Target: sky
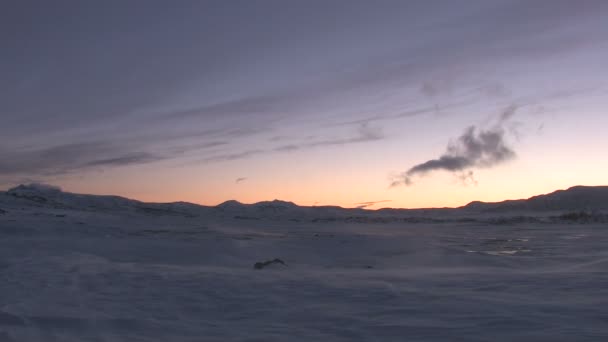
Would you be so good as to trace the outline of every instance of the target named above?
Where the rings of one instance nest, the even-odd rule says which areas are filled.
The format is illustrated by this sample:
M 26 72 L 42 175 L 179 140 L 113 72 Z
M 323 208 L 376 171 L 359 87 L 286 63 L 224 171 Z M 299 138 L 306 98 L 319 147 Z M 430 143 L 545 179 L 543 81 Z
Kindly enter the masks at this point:
M 232 199 L 247 203 L 276 199 L 292 201 L 301 205 L 334 205 L 373 208 L 389 207 L 404 208 L 459 206 L 474 200 L 493 201 L 527 197 L 577 185 L 608 185 L 608 85 L 608 0 L 565 0 L 342 1 L 220 0 L 192 1 L 148 0 L 62 1 L 4 0 L 0 20 L 0 189 L 31 182 L 53 184 L 72 192 L 119 195 L 154 202 L 184 201 L 213 205 Z

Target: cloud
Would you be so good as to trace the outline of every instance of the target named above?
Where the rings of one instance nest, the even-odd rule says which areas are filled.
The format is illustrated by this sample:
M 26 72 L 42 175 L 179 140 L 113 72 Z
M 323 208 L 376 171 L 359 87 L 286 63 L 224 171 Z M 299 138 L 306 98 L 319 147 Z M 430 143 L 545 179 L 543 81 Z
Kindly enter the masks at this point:
M 518 108 L 516 105 L 510 105 L 500 114 L 498 122 L 498 125 L 502 125 L 504 124 L 511 119 L 515 114 Z
M 375 141 L 384 139 L 385 137 L 382 131 L 379 127 L 375 127 L 371 126 L 367 123 L 363 123 L 358 126 L 356 134 L 349 137 L 320 140 L 309 142 L 288 144 L 268 149 L 252 149 L 239 152 L 229 152 L 217 154 L 203 159 L 199 161 L 204 163 L 215 162 L 220 162 L 236 160 L 248 158 L 255 155 L 280 152 L 281 153 L 290 152 L 326 146 L 334 146 Z
M 378 201 L 371 201 L 358 203 L 354 204 L 358 207 L 355 207 L 359 209 L 364 209 L 375 205 L 379 203 L 391 202 L 393 200 L 382 200 Z
M 362 123 L 358 128 L 357 135 L 348 138 L 334 139 L 324 140 L 313 142 L 305 144 L 310 147 L 322 146 L 341 145 L 355 143 L 367 142 L 380 140 L 384 138 L 383 132 L 377 127 L 373 127 L 366 123 Z
M 505 133 L 504 125 L 513 117 L 517 108 L 514 106 L 510 106 L 498 117 L 498 122 L 493 128 L 486 130 L 471 126 L 466 129 L 463 134 L 454 141 L 450 141 L 444 153 L 438 158 L 429 160 L 412 167 L 392 180 L 391 186 L 405 185 L 408 186 L 413 184 L 412 178 L 416 176 L 424 175 L 430 172 L 441 170 L 456 173 L 461 180 L 466 183 L 468 181 L 474 182 L 472 168 L 488 168 L 505 162 L 515 158 L 516 154 L 507 144 L 504 139 Z
M 217 162 L 237 160 L 246 158 L 255 155 L 261 154 L 265 152 L 265 150 L 257 149 L 252 150 L 247 150 L 242 152 L 232 153 L 228 153 L 220 154 L 209 157 L 202 160 L 204 162 Z
M 275 148 L 274 151 L 279 152 L 290 152 L 298 150 L 299 150 L 303 147 L 301 145 L 293 144 L 288 144 L 290 145 L 286 145 L 280 146 Z
M 479 91 L 483 94 L 490 97 L 499 98 L 505 98 L 511 95 L 512 95 L 512 91 L 504 85 L 500 83 L 492 83 L 490 84 L 484 85 L 479 88 Z
M 472 170 L 468 170 L 458 174 L 456 176 L 462 185 L 468 185 L 472 184 L 473 185 L 477 185 L 478 183 L 474 176 L 474 172 Z
M 117 157 L 102 159 L 93 160 L 84 164 L 83 167 L 104 166 L 121 166 L 133 164 L 140 164 L 152 162 L 164 159 L 158 156 L 145 152 L 137 152 L 134 153 L 123 155 Z
M 122 166 L 136 164 L 143 164 L 165 159 L 166 157 L 142 151 L 128 151 L 127 147 L 101 142 L 91 142 L 79 144 L 67 144 L 50 147 L 17 151 L 0 151 L 0 175 L 7 176 L 45 176 L 66 174 L 78 170 L 93 168 Z
M 536 132 L 538 133 L 536 134 L 542 134 L 544 130 L 545 126 L 544 122 L 543 124 L 542 122 L 537 128 Z
M 431 106 L 427 106 L 414 108 L 393 110 L 389 113 L 379 114 L 374 115 L 355 120 L 343 121 L 335 123 L 334 126 L 343 126 L 357 124 L 369 124 L 370 122 L 381 121 L 399 120 L 400 119 L 409 118 L 417 116 L 435 113 L 440 110 L 444 111 L 463 107 L 474 103 L 470 100 L 460 100 L 440 105 L 441 104 L 434 104 Z
M 359 123 L 356 134 L 350 137 L 319 140 L 307 143 L 299 144 L 291 144 L 280 146 L 274 149 L 274 151 L 281 152 L 290 152 L 298 150 L 323 146 L 328 146 L 343 145 L 357 143 L 369 142 L 381 140 L 385 138 L 383 131 L 379 127 L 370 125 L 367 122 Z
M 428 97 L 434 98 L 442 94 L 447 94 L 453 91 L 453 80 L 449 78 L 439 78 L 424 82 L 419 89 L 421 93 Z
M 235 182 L 236 184 L 237 182 L 237 184 L 245 181 L 248 179 L 245 177 L 240 177 L 236 179 Z
M 291 97 L 285 96 L 287 94 L 275 94 L 271 95 L 252 96 L 221 102 L 214 104 L 167 113 L 164 116 L 173 120 L 176 118 L 189 118 L 198 117 L 209 118 L 221 116 L 234 116 L 239 117 L 243 115 L 249 115 L 256 114 L 264 116 L 271 116 L 278 112 L 284 111 Z

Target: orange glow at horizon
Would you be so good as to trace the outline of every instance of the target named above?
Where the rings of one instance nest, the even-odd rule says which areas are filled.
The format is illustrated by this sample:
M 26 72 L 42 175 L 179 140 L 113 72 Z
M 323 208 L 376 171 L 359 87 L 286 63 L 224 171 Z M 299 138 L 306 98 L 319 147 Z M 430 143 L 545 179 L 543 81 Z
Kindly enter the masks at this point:
M 118 195 L 147 202 L 169 202 L 182 201 L 213 206 L 228 200 L 237 200 L 243 203 L 252 203 L 277 199 L 292 202 L 302 206 L 325 205 L 335 205 L 347 208 L 357 207 L 359 203 L 374 201 L 387 201 L 370 206 L 369 209 L 377 209 L 385 207 L 406 208 L 458 207 L 476 200 L 488 202 L 526 198 L 577 185 L 604 185 L 603 176 L 598 172 L 590 176 L 586 182 L 577 181 L 576 177 L 563 174 L 546 175 L 544 169 L 528 170 L 512 165 L 503 168 L 476 174 L 478 185 L 462 185 L 454 176 L 444 173 L 439 173 L 418 179 L 414 186 L 389 188 L 386 175 L 381 172 L 366 175 L 354 173 L 332 177 L 326 174 L 313 174 L 295 179 L 278 174 L 274 177 L 260 178 L 251 177 L 239 183 L 234 182 L 236 178 L 228 174 L 209 176 L 213 181 L 189 184 L 184 175 L 177 174 L 170 186 L 164 186 L 160 179 L 166 178 L 166 174 L 157 174 L 149 173 L 145 176 L 132 179 L 127 183 L 118 183 L 110 180 L 114 178 L 120 179 L 120 175 L 111 175 L 105 173 L 103 178 L 92 183 L 87 177 L 80 180 L 66 182 L 62 185 L 66 191 L 97 194 Z M 534 181 L 522 182 L 525 176 L 533 176 Z M 127 172 L 116 170 L 110 173 Z

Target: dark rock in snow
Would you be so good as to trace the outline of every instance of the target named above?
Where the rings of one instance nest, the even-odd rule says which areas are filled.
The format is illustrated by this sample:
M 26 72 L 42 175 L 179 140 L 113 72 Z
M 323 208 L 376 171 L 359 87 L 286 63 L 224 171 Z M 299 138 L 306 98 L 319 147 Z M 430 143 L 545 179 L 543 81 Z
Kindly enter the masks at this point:
M 261 262 L 256 262 L 254 265 L 254 269 L 262 269 L 270 265 L 275 264 L 281 264 L 285 266 L 287 266 L 285 262 L 280 259 L 276 258 L 275 259 L 267 261 Z

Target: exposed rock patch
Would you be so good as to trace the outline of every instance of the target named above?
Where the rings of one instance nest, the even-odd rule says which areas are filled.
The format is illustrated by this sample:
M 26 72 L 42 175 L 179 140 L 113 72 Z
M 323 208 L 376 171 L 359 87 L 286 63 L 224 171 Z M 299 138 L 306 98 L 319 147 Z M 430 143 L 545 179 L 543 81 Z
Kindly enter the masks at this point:
M 254 265 L 254 269 L 259 270 L 264 268 L 273 264 L 280 264 L 286 266 L 288 265 L 285 262 L 278 258 L 275 258 L 275 259 L 267 261 L 261 262 L 256 262 Z

